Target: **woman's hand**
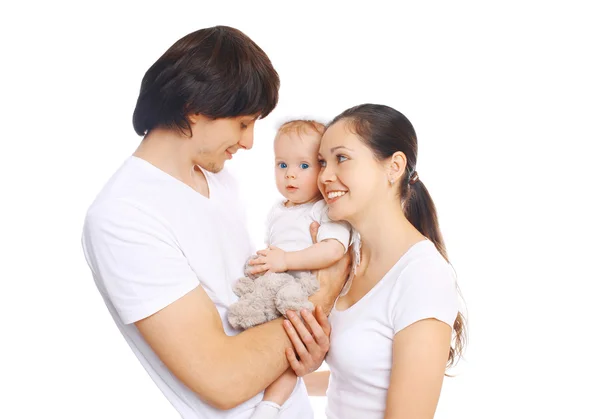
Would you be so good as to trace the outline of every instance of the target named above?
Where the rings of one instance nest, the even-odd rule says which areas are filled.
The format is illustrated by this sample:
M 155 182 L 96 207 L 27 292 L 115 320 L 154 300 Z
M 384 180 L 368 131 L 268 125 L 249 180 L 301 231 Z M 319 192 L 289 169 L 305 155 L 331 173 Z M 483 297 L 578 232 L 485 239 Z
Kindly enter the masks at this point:
M 337 262 L 327 268 L 321 269 L 316 272 L 317 278 L 320 284 L 320 288 L 316 293 L 308 298 L 315 306 L 321 306 L 325 317 L 331 312 L 332 308 L 351 272 L 352 258 L 351 252 L 346 252 L 346 254 Z M 313 242 L 316 243 L 319 224 L 314 221 L 310 226 L 310 232 Z
M 330 345 L 329 338 L 331 332 L 331 328 L 328 319 L 321 307 L 317 306 L 314 315 L 304 308 L 301 312 L 302 319 L 293 311 L 288 311 L 287 316 L 289 320 L 284 320 L 284 327 L 294 347 L 286 349 L 286 356 L 291 367 L 297 376 L 301 377 L 318 369 L 322 363 L 328 350 Z

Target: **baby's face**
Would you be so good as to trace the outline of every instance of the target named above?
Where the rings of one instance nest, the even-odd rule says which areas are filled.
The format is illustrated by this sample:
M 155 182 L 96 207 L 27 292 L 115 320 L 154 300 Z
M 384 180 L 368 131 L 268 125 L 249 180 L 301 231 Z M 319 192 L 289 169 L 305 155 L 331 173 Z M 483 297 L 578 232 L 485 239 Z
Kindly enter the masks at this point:
M 300 133 L 292 132 L 281 134 L 277 137 L 274 144 L 275 154 L 275 177 L 278 190 L 291 204 L 297 205 L 317 200 L 321 198 L 317 182 L 320 169 L 317 156 L 321 137 L 317 133 L 300 131 Z

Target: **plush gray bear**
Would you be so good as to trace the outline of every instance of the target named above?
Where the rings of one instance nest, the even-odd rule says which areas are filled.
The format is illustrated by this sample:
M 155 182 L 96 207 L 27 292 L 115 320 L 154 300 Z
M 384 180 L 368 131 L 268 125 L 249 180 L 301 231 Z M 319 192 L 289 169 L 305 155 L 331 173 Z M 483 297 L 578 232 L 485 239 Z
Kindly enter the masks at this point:
M 267 322 L 283 315 L 289 310 L 298 311 L 304 308 L 313 311 L 314 305 L 307 299 L 319 289 L 319 282 L 314 274 L 307 272 L 298 272 L 293 275 L 288 273 L 268 273 L 261 276 L 251 275 L 241 278 L 234 284 L 233 291 L 239 297 L 238 301 L 229 307 L 228 316 L 229 323 L 235 328 L 246 329 Z M 246 271 L 250 265 L 246 264 Z

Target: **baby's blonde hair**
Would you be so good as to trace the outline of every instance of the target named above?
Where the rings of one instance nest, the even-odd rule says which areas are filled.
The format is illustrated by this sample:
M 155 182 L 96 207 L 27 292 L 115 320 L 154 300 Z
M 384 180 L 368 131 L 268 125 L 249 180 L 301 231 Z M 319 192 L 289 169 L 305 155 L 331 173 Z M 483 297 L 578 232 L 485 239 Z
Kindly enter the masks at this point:
M 293 132 L 299 135 L 303 133 L 308 134 L 313 132 L 317 134 L 321 137 L 325 131 L 325 125 L 317 121 L 311 120 L 303 120 L 299 119 L 297 120 L 293 120 L 283 123 L 279 128 L 276 135 L 276 138 L 283 134 L 287 134 Z

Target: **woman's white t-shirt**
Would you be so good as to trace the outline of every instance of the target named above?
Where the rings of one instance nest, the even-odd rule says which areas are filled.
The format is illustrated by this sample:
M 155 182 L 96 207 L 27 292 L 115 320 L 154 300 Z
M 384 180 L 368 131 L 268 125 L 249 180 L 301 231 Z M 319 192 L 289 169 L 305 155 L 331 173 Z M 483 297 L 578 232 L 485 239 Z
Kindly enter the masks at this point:
M 330 348 L 326 361 L 331 371 L 329 386 L 327 393 L 328 402 L 326 413 L 329 419 L 372 419 L 384 417 L 392 364 L 393 336 L 404 328 L 422 319 L 435 318 L 452 326 L 458 314 L 458 298 L 454 273 L 451 267 L 428 239 L 414 244 L 366 295 L 348 309 L 340 311 L 334 308 L 330 316 L 331 327 Z

